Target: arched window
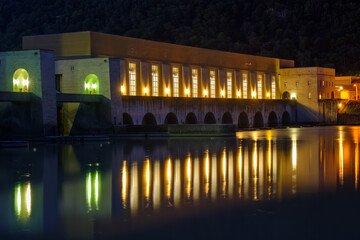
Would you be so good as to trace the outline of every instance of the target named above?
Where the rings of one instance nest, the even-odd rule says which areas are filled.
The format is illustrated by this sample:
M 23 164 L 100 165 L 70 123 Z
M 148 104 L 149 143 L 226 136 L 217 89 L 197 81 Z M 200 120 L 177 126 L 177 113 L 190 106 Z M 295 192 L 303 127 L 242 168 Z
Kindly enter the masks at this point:
M 28 72 L 24 69 L 23 68 L 19 68 L 14 72 L 13 79 L 13 91 L 16 92 L 29 92 L 29 76 Z
M 93 94 L 91 95 L 99 94 L 99 81 L 98 77 L 94 74 L 89 74 L 85 79 L 84 84 L 85 90 L 85 94 Z

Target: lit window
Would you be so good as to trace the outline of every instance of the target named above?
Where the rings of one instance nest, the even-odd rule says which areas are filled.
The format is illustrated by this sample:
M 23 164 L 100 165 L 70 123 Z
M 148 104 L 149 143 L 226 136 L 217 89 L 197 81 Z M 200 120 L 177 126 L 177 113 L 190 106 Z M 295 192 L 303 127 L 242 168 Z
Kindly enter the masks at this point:
M 275 76 L 272 76 L 271 83 L 271 95 L 272 99 L 276 99 L 276 85 Z
M 172 72 L 173 70 L 173 96 L 175 97 L 179 97 L 179 68 L 177 67 L 173 67 Z
M 311 92 L 308 93 L 308 97 L 310 100 L 311 96 Z
M 258 75 L 257 86 L 257 91 L 258 99 L 262 99 L 262 83 L 263 77 L 262 75 Z
M 310 86 L 310 81 L 308 81 L 308 86 Z
M 325 86 L 325 81 L 322 81 L 322 86 Z
M 99 94 L 99 81 L 98 77 L 94 74 L 89 74 L 85 79 L 84 83 L 85 91 L 86 94 L 93 94 L 91 95 Z
M 152 96 L 158 96 L 159 82 L 158 75 L 159 77 L 158 70 L 158 66 L 156 65 L 152 65 Z
M 13 75 L 13 91 L 16 92 L 29 92 L 29 76 L 28 72 L 24 69 L 20 68 L 15 71 Z
M 243 73 L 242 76 L 242 91 L 243 91 L 242 95 L 244 99 L 247 99 L 247 90 L 248 92 L 247 87 L 247 74 Z
M 299 82 L 296 82 L 296 87 L 300 86 L 299 85 Z
M 192 97 L 198 97 L 198 70 L 196 69 L 192 69 Z
M 136 95 L 136 63 L 129 63 L 129 95 L 134 96 Z
M 227 98 L 232 98 L 232 74 L 231 72 L 227 72 Z
M 210 96 L 211 98 L 215 98 L 216 94 L 215 96 L 215 72 L 216 71 L 212 70 L 210 72 Z

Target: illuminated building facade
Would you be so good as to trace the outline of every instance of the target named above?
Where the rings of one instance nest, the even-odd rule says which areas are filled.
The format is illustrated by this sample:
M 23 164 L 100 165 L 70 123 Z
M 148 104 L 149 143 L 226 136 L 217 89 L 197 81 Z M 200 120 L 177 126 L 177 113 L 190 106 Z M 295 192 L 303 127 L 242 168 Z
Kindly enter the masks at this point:
M 300 71 L 294 65 L 294 61 L 219 51 L 138 39 L 94 32 L 78 32 L 72 33 L 30 36 L 23 37 L 23 51 L 1 53 L 0 72 L 0 90 L 14 96 L 13 92 L 33 93 L 40 98 L 42 105 L 40 112 L 47 111 L 43 116 L 43 126 L 48 126 L 45 135 L 56 134 L 54 129 L 59 128 L 58 133 L 66 135 L 82 133 L 99 129 L 111 131 L 112 127 L 127 124 L 141 125 L 145 123 L 166 124 L 165 114 L 172 113 L 177 119 L 171 123 L 186 123 L 187 114 L 193 113 L 198 120 L 191 123 L 222 123 L 223 114 L 228 113 L 230 109 L 214 109 L 210 107 L 201 111 L 190 108 L 185 115 L 179 109 L 183 106 L 194 106 L 203 104 L 204 99 L 213 99 L 206 106 L 216 105 L 221 99 L 244 106 L 243 110 L 249 123 L 244 125 L 250 127 L 263 127 L 269 125 L 270 114 L 275 115 L 275 126 L 283 121 L 282 116 L 287 112 L 292 123 L 297 120 L 290 107 L 275 100 L 284 99 L 291 99 L 292 89 L 299 88 L 294 95 L 298 101 L 307 98 L 300 97 L 305 93 L 308 99 L 317 99 L 317 95 L 329 99 L 329 92 L 318 90 L 325 86 L 319 86 L 319 77 L 309 80 L 312 84 L 303 88 L 306 73 L 301 79 L 301 83 L 292 79 L 292 73 Z M 170 99 L 194 99 L 171 108 L 165 113 L 151 107 L 144 108 L 144 104 Z M 333 76 L 335 71 L 314 67 L 325 74 L 310 73 L 316 76 L 325 76 L 324 85 L 335 89 Z M 240 112 L 230 112 L 231 121 L 225 122 L 240 125 Z M 207 113 L 212 113 L 214 121 L 208 121 L 204 118 Z M 146 121 L 145 114 L 150 114 L 156 121 Z M 262 124 L 256 125 L 256 114 L 260 115 Z M 142 101 L 143 105 L 139 106 L 132 104 L 135 100 Z M 24 117 L 19 122 L 23 122 L 28 118 Z M 252 105 L 251 110 L 244 107 Z M 38 60 L 35 63 L 30 57 Z

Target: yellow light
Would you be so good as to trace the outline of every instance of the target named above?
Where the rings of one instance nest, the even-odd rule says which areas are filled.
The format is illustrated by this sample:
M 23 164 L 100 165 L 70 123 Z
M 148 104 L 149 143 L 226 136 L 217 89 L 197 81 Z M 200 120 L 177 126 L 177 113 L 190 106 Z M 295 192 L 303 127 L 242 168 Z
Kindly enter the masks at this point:
M 148 92 L 148 88 L 144 88 L 144 90 L 145 96 Z
M 223 96 L 225 95 L 225 91 L 223 89 L 221 92 L 222 97 Z
M 237 96 L 240 97 L 241 95 L 240 91 L 237 91 Z
M 165 93 L 168 95 L 170 91 L 167 87 L 165 90 Z
M 291 94 L 291 99 L 296 99 L 296 94 L 294 93 Z
M 355 87 L 356 87 L 356 84 L 352 85 Z
M 92 88 L 95 89 L 97 88 L 97 84 L 92 84 Z
M 342 104 L 340 103 L 339 102 L 338 107 L 341 108 Z
M 341 91 L 343 88 L 341 85 L 340 87 Z
M 321 93 L 319 96 L 319 99 L 321 99 Z
M 270 93 L 269 92 L 265 95 L 269 98 L 270 97 Z
M 85 87 L 86 89 L 90 88 L 90 84 L 89 83 L 85 83 Z
M 18 79 L 14 79 L 14 84 L 18 85 L 19 84 L 19 80 Z
M 29 80 L 28 79 L 24 79 L 23 81 L 23 85 L 28 86 L 29 82 Z
M 125 87 L 123 86 L 121 86 L 121 93 L 125 93 Z
M 256 92 L 254 91 L 252 91 L 252 97 L 255 98 L 256 96 Z
M 189 95 L 189 91 L 190 93 L 189 89 L 185 89 L 185 94 L 188 95 Z
M 208 91 L 206 90 L 204 90 L 204 96 L 207 96 L 208 95 Z

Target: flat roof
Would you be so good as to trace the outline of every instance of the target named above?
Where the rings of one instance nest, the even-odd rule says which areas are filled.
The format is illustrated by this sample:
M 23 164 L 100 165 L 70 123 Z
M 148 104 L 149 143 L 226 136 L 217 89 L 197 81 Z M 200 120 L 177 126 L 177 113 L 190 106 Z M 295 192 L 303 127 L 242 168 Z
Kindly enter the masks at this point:
M 233 68 L 255 70 L 273 71 L 281 66 L 286 67 L 293 67 L 295 61 L 282 59 L 243 54 L 181 45 L 134 38 L 115 35 L 89 31 L 81 32 L 53 34 L 44 35 L 28 36 L 23 36 L 23 49 L 46 49 L 53 50 L 56 58 L 73 58 L 77 56 L 86 57 L 104 57 L 134 59 L 140 59 L 163 62 L 188 64 L 193 65 L 220 66 L 227 68 Z

